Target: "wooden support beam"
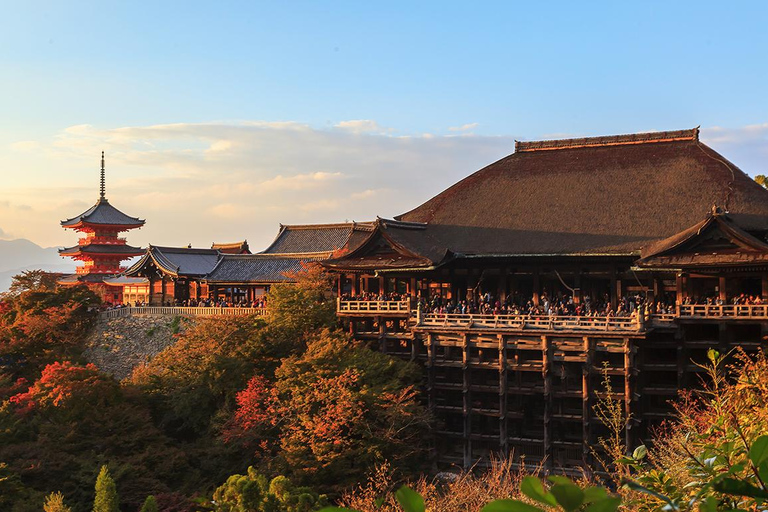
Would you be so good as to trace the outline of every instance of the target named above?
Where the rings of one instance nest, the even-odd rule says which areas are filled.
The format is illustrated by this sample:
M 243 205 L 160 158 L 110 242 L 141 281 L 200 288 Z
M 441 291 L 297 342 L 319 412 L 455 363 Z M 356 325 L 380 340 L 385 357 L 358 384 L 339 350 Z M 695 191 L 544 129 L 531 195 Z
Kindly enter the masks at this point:
M 551 375 L 552 353 L 551 340 L 545 335 L 541 335 L 542 363 L 542 372 L 544 383 L 544 430 L 543 449 L 546 460 L 545 467 L 550 470 L 553 466 L 552 455 L 552 436 L 551 427 L 552 405 L 552 380 Z
M 533 279 L 533 302 L 535 306 L 539 306 L 540 302 L 541 285 L 540 282 L 540 271 L 538 267 L 534 270 Z
M 726 278 L 722 275 L 719 279 L 718 286 L 719 298 L 724 304 L 727 303 L 727 285 Z
M 378 324 L 378 336 L 380 348 L 380 352 L 387 354 L 386 338 L 387 334 L 386 325 L 386 321 L 383 317 L 379 316 L 375 318 Z
M 634 344 L 631 338 L 624 338 L 623 342 L 624 362 L 624 411 L 626 420 L 625 439 L 625 447 L 630 453 L 634 448 L 634 433 L 632 415 L 633 381 L 634 365 L 634 357 L 635 351 Z
M 768 300 L 768 274 L 764 273 L 761 276 L 761 297 L 764 302 Z
M 436 403 L 434 384 L 435 378 L 435 359 L 436 355 L 434 335 L 432 332 L 427 333 L 427 363 L 426 361 L 427 374 L 428 408 L 434 416 Z
M 463 456 L 463 464 L 465 469 L 470 468 L 473 462 L 472 457 L 471 422 L 471 381 L 469 365 L 469 335 L 465 333 L 462 338 L 462 372 L 463 376 L 462 387 L 463 401 L 462 405 L 463 417 Z
M 589 336 L 583 336 L 583 349 L 585 357 L 582 375 L 582 455 L 584 467 L 589 467 L 589 463 L 591 458 L 591 422 L 592 412 L 591 389 L 591 383 L 593 370 L 594 342 Z
M 502 457 L 508 457 L 507 415 L 507 400 L 508 396 L 507 383 L 508 374 L 507 367 L 507 353 L 506 340 L 502 334 L 497 335 L 498 344 L 499 374 L 499 452 Z
M 617 277 L 617 272 L 615 268 L 611 270 L 610 279 L 610 303 L 611 309 L 616 310 L 618 306 L 618 302 L 620 298 L 617 292 L 619 291 L 620 287 L 619 281 Z

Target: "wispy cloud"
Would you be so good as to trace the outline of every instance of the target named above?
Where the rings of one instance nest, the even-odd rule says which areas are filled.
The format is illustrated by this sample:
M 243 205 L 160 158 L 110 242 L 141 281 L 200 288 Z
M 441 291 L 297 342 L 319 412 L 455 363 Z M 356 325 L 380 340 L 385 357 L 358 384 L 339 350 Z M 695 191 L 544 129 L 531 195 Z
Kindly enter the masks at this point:
M 479 126 L 479 123 L 474 122 L 476 123 L 470 123 L 459 126 L 451 127 L 448 128 L 449 131 L 454 132 L 467 132 L 472 130 Z
M 143 230 L 127 234 L 133 244 L 210 244 L 211 240 L 249 239 L 253 247 L 266 246 L 274 236 L 279 223 L 339 222 L 345 219 L 368 220 L 378 215 L 391 216 L 406 212 L 464 176 L 512 151 L 514 137 L 403 136 L 370 120 L 350 120 L 326 129 L 317 129 L 301 123 L 248 121 L 238 122 L 182 123 L 105 129 L 89 125 L 75 125 L 64 130 L 41 148 L 49 162 L 64 162 L 89 169 L 67 177 L 68 185 L 83 179 L 83 186 L 53 193 L 57 204 L 47 204 L 43 197 L 31 206 L 38 207 L 29 235 L 50 244 L 51 238 L 66 244 L 77 237 L 58 228 L 58 220 L 76 215 L 88 207 L 96 196 L 97 164 L 103 149 L 107 156 L 107 197 L 122 211 L 148 220 Z M 32 186 L 13 195 L 0 190 L 0 200 L 28 203 L 35 193 Z M 10 219 L 13 224 L 22 223 L 18 212 Z

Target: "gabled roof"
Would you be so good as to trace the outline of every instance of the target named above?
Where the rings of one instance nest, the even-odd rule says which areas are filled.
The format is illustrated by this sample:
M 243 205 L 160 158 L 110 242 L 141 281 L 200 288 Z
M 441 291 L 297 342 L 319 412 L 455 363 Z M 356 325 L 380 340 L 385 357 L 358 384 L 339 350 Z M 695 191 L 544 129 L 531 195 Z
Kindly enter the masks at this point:
M 372 223 L 354 223 L 324 224 L 298 225 L 281 225 L 278 234 L 272 244 L 262 253 L 273 254 L 284 253 L 293 254 L 297 253 L 330 252 L 337 250 L 345 246 L 354 239 L 358 241 L 372 230 Z
M 212 284 L 240 283 L 257 284 L 266 284 L 292 281 L 285 275 L 303 270 L 306 263 L 320 261 L 329 257 L 331 253 L 312 253 L 308 254 L 260 254 L 238 255 L 222 255 L 216 267 L 206 276 L 205 281 Z
M 353 270 L 388 270 L 425 269 L 433 267 L 450 259 L 451 254 L 442 248 L 427 232 L 426 224 L 400 221 L 389 219 L 377 218 L 373 230 L 365 240 L 357 247 L 339 257 L 324 261 L 323 265 L 329 268 Z
M 80 245 L 58 250 L 61 256 L 72 256 L 80 254 L 90 254 L 94 255 L 105 254 L 112 254 L 128 256 L 136 256 L 144 253 L 143 249 L 123 244 L 89 244 L 80 246 Z
M 743 230 L 730 220 L 729 215 L 713 207 L 713 212 L 700 222 L 683 231 L 643 249 L 642 258 L 635 263 L 639 268 L 674 268 L 741 265 L 748 263 L 768 263 L 768 243 Z
M 149 283 L 149 279 L 142 277 L 131 277 L 120 275 L 112 278 L 104 279 L 103 281 L 105 285 L 114 286 L 137 285 L 145 285 Z
M 424 235 L 428 235 L 445 250 L 467 255 L 638 255 L 643 247 L 676 234 L 700 221 L 700 215 L 716 203 L 725 207 L 734 223 L 746 231 L 768 231 L 768 192 L 719 154 L 699 141 L 697 129 L 674 132 L 662 132 L 619 136 L 518 143 L 516 152 L 476 172 L 414 209 L 396 218 L 401 220 L 426 223 Z
M 123 273 L 129 277 L 139 275 L 149 266 L 154 266 L 160 271 L 173 277 L 203 277 L 213 269 L 218 261 L 220 252 L 213 249 L 183 248 L 154 246 L 150 245 L 141 259 Z
M 225 254 L 251 254 L 247 240 L 241 242 L 227 243 L 213 243 L 211 249 L 217 250 Z
M 120 226 L 126 229 L 131 229 L 143 226 L 145 221 L 138 218 L 128 216 L 111 205 L 106 198 L 100 198 L 96 204 L 81 214 L 70 219 L 61 222 L 61 226 L 73 228 L 82 226 L 84 224 L 101 225 Z

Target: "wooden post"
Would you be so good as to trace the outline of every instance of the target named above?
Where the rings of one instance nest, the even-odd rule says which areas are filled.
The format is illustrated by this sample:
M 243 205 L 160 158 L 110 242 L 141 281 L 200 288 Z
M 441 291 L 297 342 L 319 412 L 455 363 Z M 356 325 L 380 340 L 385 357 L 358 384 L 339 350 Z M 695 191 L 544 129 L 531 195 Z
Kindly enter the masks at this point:
M 582 289 L 581 291 L 582 283 L 582 276 L 580 271 L 576 271 L 574 279 L 574 285 L 575 287 L 573 296 L 573 300 L 575 304 L 580 304 L 582 301 Z
M 465 333 L 462 339 L 462 370 L 463 376 L 462 388 L 463 398 L 463 426 L 464 454 L 463 464 L 465 469 L 471 467 L 472 463 L 471 419 L 471 403 L 469 357 L 469 335 Z
M 540 271 L 538 267 L 534 270 L 533 279 L 533 304 L 538 307 L 540 303 Z
M 768 274 L 764 273 L 763 273 L 761 277 L 761 293 L 763 302 L 768 301 Z
M 676 273 L 676 305 L 679 306 L 683 303 L 683 288 L 684 290 L 683 282 L 683 278 L 682 273 Z
M 434 384 L 435 378 L 435 356 L 436 358 L 435 349 L 434 336 L 431 332 L 427 334 L 427 379 L 428 401 L 428 406 L 431 413 L 434 414 L 436 405 Z
M 507 384 L 507 351 L 506 342 L 502 334 L 497 334 L 498 341 L 499 367 L 499 450 L 502 457 L 508 457 L 507 414 L 507 399 L 508 395 Z
M 583 349 L 585 356 L 583 367 L 582 382 L 582 454 L 584 467 L 588 467 L 588 463 L 591 456 L 591 418 L 592 414 L 591 399 L 591 389 L 590 389 L 593 366 L 594 344 L 589 336 L 583 336 Z
M 161 306 L 165 306 L 166 300 L 166 277 L 164 273 L 161 279 L 162 290 L 161 291 Z
M 544 383 L 544 436 L 543 443 L 544 455 L 546 458 L 545 467 L 551 469 L 553 465 L 552 456 L 552 440 L 551 429 L 552 401 L 551 364 L 551 343 L 549 339 L 546 335 L 541 335 L 542 362 L 542 371 Z
M 726 278 L 722 275 L 719 279 L 718 288 L 719 294 L 719 298 L 723 303 L 723 304 L 727 303 L 727 285 Z M 765 289 L 762 290 L 765 292 Z
M 611 270 L 610 279 L 610 303 L 611 309 L 616 310 L 618 306 L 618 302 L 620 298 L 617 293 L 619 290 L 620 285 L 618 284 L 617 273 L 615 268 Z
M 409 282 L 409 294 L 411 298 L 416 298 L 417 294 L 417 282 L 416 278 L 411 278 Z
M 633 421 L 631 419 L 632 411 L 631 407 L 632 403 L 632 378 L 634 366 L 634 347 L 630 338 L 624 338 L 624 344 L 623 348 L 624 356 L 624 409 L 625 417 L 627 421 L 625 435 L 625 446 L 629 453 L 633 448 L 633 430 L 632 426 Z

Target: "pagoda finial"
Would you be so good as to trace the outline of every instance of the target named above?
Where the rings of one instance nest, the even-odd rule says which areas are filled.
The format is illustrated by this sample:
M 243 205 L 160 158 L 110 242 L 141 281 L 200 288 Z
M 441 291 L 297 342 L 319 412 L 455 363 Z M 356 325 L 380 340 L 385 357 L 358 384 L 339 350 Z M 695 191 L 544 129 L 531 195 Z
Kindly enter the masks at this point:
M 105 168 L 104 151 L 102 151 L 101 159 L 100 182 L 100 199 L 105 200 Z

